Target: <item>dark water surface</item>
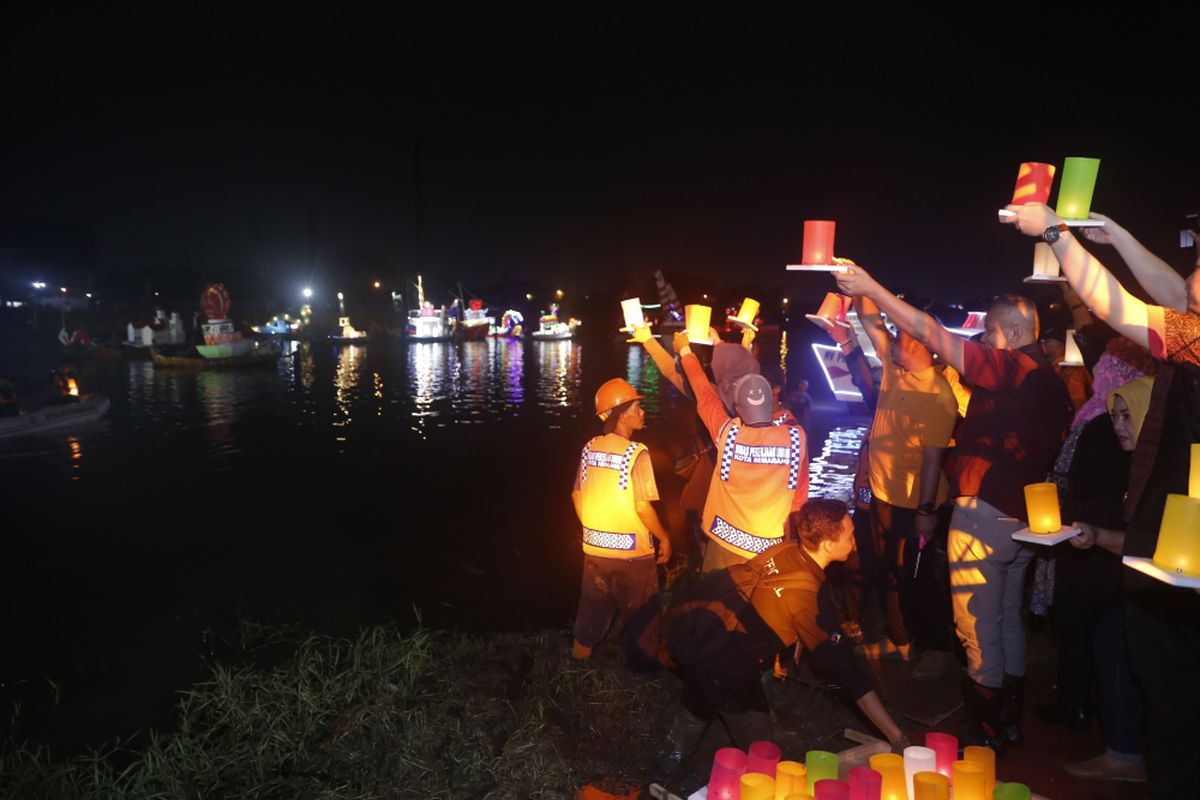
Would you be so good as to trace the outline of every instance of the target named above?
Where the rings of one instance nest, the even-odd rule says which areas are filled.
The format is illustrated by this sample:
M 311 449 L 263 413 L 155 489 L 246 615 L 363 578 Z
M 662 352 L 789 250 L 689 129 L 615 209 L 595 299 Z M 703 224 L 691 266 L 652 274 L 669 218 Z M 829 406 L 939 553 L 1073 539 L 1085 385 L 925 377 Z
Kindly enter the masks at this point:
M 0 441 L 0 486 L 3 492 L 4 650 L 0 694 L 5 715 L 19 703 L 18 733 L 65 749 L 168 723 L 177 690 L 208 674 L 207 659 L 227 648 L 240 619 L 295 624 L 304 630 L 341 635 L 375 622 L 424 623 L 478 630 L 568 625 L 576 607 L 581 556 L 569 494 L 580 447 L 599 428 L 591 408 L 593 391 L 604 379 L 623 375 L 645 392 L 649 427 L 638 437 L 650 446 L 663 498 L 659 513 L 677 528 L 681 523 L 675 502 L 681 485 L 670 466 L 693 426 L 690 404 L 665 383 L 642 350 L 599 335 L 581 342 L 374 343 L 360 349 L 305 344 L 272 367 L 215 372 L 156 368 L 148 361 L 97 358 L 83 366 L 82 389 L 109 394 L 113 407 L 106 420 L 71 434 Z M 842 415 L 840 403 L 814 415 L 814 483 L 818 492 L 844 496 L 863 420 Z M 784 359 L 778 338 L 761 343 L 760 358 L 769 377 L 781 381 Z M 801 372 L 815 372 L 811 359 L 799 358 Z

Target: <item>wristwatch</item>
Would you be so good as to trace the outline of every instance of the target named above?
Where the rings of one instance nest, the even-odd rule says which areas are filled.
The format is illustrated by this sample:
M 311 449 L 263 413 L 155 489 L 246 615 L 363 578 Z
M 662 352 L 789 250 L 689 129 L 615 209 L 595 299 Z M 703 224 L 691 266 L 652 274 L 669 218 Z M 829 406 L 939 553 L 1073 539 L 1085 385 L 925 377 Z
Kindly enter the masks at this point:
M 917 514 L 925 516 L 935 516 L 937 512 L 935 504 L 930 502 L 919 504 L 916 510 Z
M 1069 231 L 1069 227 L 1065 222 L 1060 224 L 1046 228 L 1042 235 L 1042 239 L 1047 243 L 1052 244 L 1058 241 L 1062 232 Z

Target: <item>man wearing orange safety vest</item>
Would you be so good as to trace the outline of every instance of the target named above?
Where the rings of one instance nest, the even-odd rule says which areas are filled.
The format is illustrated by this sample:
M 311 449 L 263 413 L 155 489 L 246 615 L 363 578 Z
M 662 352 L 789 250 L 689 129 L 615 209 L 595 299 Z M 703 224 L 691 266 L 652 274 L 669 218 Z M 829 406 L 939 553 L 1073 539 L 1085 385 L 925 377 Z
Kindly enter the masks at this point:
M 770 383 L 759 374 L 749 373 L 736 380 L 731 390 L 736 416 L 730 417 L 715 390 L 709 384 L 684 332 L 675 334 L 675 348 L 696 395 L 697 411 L 717 446 L 717 462 L 702 516 L 703 530 L 709 539 L 702 570 L 706 572 L 747 561 L 783 541 L 787 516 L 801 507 L 808 497 L 808 460 L 804 430 L 786 417 L 776 417 Z
M 595 396 L 595 411 L 604 424 L 604 434 L 591 439 L 583 449 L 571 498 L 582 527 L 584 562 L 573 652 L 575 659 L 587 659 L 606 632 L 615 611 L 624 621 L 625 647 L 634 666 L 652 666 L 657 659 L 659 606 L 657 564 L 666 563 L 672 554 L 669 538 L 651 503 L 659 498 L 646 446 L 631 440 L 632 433 L 645 427 L 645 414 L 640 405 L 641 395 L 626 381 L 616 377 L 601 386 Z M 659 549 L 656 561 L 653 540 L 658 542 Z

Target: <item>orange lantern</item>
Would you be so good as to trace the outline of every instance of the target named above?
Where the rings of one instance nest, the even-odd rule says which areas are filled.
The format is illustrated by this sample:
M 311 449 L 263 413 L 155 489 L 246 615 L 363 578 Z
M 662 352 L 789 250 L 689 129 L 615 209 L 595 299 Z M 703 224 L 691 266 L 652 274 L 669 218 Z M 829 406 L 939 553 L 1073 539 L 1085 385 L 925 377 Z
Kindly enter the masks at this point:
M 933 771 L 923 771 L 913 775 L 913 800 L 949 800 L 950 780 L 945 776 Z
M 1026 485 L 1024 489 L 1030 532 L 1037 534 L 1058 534 L 1062 527 L 1057 490 L 1056 484 L 1048 482 Z
M 991 798 L 995 788 L 995 752 L 989 748 L 978 746 L 966 746 L 963 755 L 964 760 L 979 764 L 983 768 L 985 797 Z
M 882 775 L 881 800 L 908 800 L 907 785 L 904 767 L 904 760 L 901 755 L 892 753 L 875 754 L 869 758 L 869 767 Z
M 825 220 L 806 220 L 804 224 L 803 255 L 802 261 L 804 265 L 822 266 L 833 264 L 834 252 L 834 243 L 836 222 Z
M 1028 203 L 1039 203 L 1046 204 L 1049 198 L 1056 168 L 1052 165 L 1038 162 L 1024 162 L 1020 165 L 1011 203 L 1015 205 L 1020 205 Z
M 806 794 L 808 787 L 806 765 L 793 761 L 781 761 L 777 764 L 775 778 L 776 792 L 775 796 L 776 800 L 783 800 L 790 795 Z

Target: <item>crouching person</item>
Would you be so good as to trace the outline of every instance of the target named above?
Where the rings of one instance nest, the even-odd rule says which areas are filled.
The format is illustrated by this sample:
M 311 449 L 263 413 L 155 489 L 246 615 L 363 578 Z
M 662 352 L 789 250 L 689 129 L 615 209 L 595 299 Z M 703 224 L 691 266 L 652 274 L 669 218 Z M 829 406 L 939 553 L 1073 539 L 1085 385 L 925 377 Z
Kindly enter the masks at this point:
M 747 562 L 705 575 L 668 610 L 665 637 L 666 657 L 683 672 L 682 706 L 669 733 L 669 745 L 658 765 L 665 770 L 675 768 L 697 747 L 711 721 L 720 716 L 739 747 L 747 747 L 752 741 L 771 738 L 769 710 L 761 678 L 782 649 L 802 643 L 805 658 L 819 678 L 857 705 L 894 747 L 907 743 L 854 658 L 854 642 L 842 638 L 838 615 L 824 573 L 830 563 L 844 561 L 854 549 L 854 526 L 843 501 L 813 498 L 787 518 L 788 539 Z

